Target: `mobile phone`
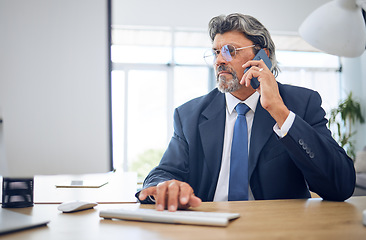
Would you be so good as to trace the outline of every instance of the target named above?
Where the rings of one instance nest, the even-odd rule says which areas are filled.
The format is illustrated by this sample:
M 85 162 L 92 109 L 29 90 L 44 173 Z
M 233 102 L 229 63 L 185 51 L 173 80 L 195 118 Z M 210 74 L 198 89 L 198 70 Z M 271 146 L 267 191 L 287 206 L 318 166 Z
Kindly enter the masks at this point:
M 269 69 L 271 69 L 272 65 L 272 64 L 266 53 L 262 48 L 255 56 L 253 59 L 254 60 L 259 60 L 263 59 L 264 63 L 266 64 Z M 251 86 L 254 88 L 252 89 L 256 89 L 258 88 L 260 84 L 257 78 L 253 77 L 251 80 Z M 249 67 L 247 67 L 244 72 L 245 73 L 251 68 Z

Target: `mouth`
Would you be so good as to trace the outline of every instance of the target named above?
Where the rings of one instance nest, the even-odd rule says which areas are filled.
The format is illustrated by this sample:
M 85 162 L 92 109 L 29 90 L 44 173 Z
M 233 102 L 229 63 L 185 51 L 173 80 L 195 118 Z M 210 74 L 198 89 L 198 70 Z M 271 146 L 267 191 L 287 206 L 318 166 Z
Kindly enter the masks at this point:
M 218 66 L 216 70 L 217 74 L 217 78 L 223 75 L 228 75 L 226 74 L 233 75 L 233 73 L 229 67 L 223 65 L 219 65 L 221 66 Z
M 232 73 L 228 71 L 220 71 L 219 73 L 218 71 L 217 77 L 221 76 L 222 75 L 228 75 L 226 74 L 232 75 Z

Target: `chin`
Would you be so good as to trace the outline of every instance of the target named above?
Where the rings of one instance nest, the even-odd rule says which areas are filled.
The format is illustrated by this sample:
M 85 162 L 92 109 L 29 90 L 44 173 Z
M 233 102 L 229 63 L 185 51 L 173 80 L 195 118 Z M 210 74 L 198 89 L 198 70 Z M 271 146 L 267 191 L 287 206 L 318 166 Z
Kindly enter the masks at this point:
M 217 89 L 223 93 L 230 92 L 234 92 L 238 90 L 242 87 L 239 82 L 239 80 L 236 76 L 236 74 L 233 74 L 231 79 L 224 75 L 219 75 L 219 77 L 217 79 Z
M 242 87 L 239 83 L 232 80 L 233 81 L 231 81 L 227 83 L 222 81 L 218 81 L 217 86 L 218 90 L 223 93 L 230 92 L 234 92 L 238 90 Z

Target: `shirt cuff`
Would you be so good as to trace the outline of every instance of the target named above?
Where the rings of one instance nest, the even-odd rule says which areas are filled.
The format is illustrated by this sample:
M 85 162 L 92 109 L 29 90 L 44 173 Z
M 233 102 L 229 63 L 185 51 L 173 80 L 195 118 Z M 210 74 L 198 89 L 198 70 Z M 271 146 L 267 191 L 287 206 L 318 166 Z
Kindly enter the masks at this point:
M 286 119 L 283 125 L 282 124 L 282 128 L 279 128 L 278 124 L 276 123 L 273 128 L 274 132 L 281 138 L 285 137 L 290 129 L 295 119 L 295 115 L 291 110 L 290 113 Z

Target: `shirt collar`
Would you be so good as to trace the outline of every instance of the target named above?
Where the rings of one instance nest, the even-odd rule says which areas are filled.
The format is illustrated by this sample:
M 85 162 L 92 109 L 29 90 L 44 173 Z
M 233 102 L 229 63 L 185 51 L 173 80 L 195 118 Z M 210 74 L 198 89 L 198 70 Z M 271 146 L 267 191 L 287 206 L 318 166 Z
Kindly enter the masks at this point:
M 256 90 L 252 95 L 247 98 L 246 100 L 242 101 L 231 94 L 226 92 L 225 95 L 227 109 L 230 115 L 233 111 L 235 107 L 238 103 L 244 103 L 254 112 L 255 112 L 259 97 L 260 96 L 258 92 Z

